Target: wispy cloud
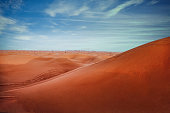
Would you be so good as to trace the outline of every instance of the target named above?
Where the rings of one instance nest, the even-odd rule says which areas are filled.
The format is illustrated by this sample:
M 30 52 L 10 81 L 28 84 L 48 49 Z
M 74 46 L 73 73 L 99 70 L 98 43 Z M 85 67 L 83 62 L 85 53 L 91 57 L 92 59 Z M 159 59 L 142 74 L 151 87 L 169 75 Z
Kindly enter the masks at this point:
M 70 2 L 62 1 L 54 1 L 52 4 L 51 3 L 47 9 L 45 9 L 45 13 L 51 16 L 51 17 L 55 17 L 57 13 L 58 14 L 62 14 L 72 16 L 77 16 L 81 14 L 81 12 L 82 12 L 88 9 L 89 8 L 85 6 L 81 7 L 78 9 L 78 7 L 76 7 L 76 4 Z
M 0 33 L 1 35 L 3 31 L 10 31 L 19 33 L 28 32 L 29 31 L 27 26 L 25 25 L 20 25 L 17 21 L 17 20 L 10 18 L 8 18 L 4 16 L 0 15 Z
M 77 16 L 86 11 L 89 9 L 87 6 L 82 6 L 82 7 L 75 11 L 74 12 L 72 15 L 75 16 Z
M 15 39 L 22 40 L 31 40 L 33 38 L 30 36 L 16 36 Z
M 102 1 L 94 0 L 90 0 L 92 1 L 84 2 L 80 5 L 82 6 L 80 6 L 73 2 L 67 1 L 68 2 L 62 1 L 55 1 L 51 4 L 49 6 L 46 10 L 45 8 L 45 13 L 52 17 L 54 17 L 57 15 L 55 14 L 60 14 L 68 16 L 77 16 L 81 15 L 87 18 L 98 18 L 98 17 L 102 18 L 107 17 L 111 17 L 117 14 L 122 10 L 132 5 L 138 5 L 142 3 L 143 3 L 144 0 L 131 0 L 127 1 L 124 3 L 119 5 L 112 9 L 108 11 L 107 10 L 115 3 L 115 0 L 100 0 Z M 90 5 L 93 4 L 93 7 Z M 106 12 L 107 11 L 107 14 Z
M 131 6 L 132 5 L 138 5 L 142 3 L 143 3 L 144 0 L 132 0 L 128 1 L 124 3 L 119 5 L 115 8 L 114 8 L 109 11 L 108 12 L 107 16 L 109 17 L 114 16 L 119 13 L 119 12 L 127 7 Z
M 39 35 L 36 37 L 43 39 L 48 39 L 48 36 L 44 35 Z
M 19 32 L 19 33 L 28 32 L 28 30 L 27 26 L 20 26 L 16 25 L 11 27 L 10 26 L 9 30 Z
M 0 35 L 4 29 L 5 31 L 5 29 L 7 26 L 8 25 L 17 23 L 16 22 L 16 20 L 8 18 L 5 17 L 0 15 Z
M 18 35 L 14 37 L 14 39 L 21 40 L 37 40 L 35 39 L 39 40 L 43 40 L 48 39 L 48 36 L 44 35 L 40 35 L 36 34 L 28 35 L 24 34 L 26 35 Z
M 150 5 L 154 5 L 158 3 L 160 1 L 158 0 L 153 0 L 148 3 Z
M 56 0 L 55 2 L 54 2 L 51 4 L 49 6 L 45 11 L 45 13 L 51 16 L 51 17 L 55 17 L 57 13 L 61 14 L 65 13 L 69 13 L 70 10 L 73 10 L 73 6 L 69 5 L 71 4 L 66 4 L 63 2 L 58 3 Z
M 88 26 L 82 26 L 79 28 L 84 29 L 88 28 L 86 27 Z
M 97 0 L 93 0 L 93 1 L 95 5 L 94 9 L 102 11 L 106 10 L 108 8 L 113 5 L 116 1 L 117 0 L 99 0 L 101 1 Z
M 79 16 L 81 15 L 85 17 L 91 17 L 89 18 L 97 17 L 99 15 L 103 15 L 102 11 L 103 12 L 104 11 L 112 5 L 115 1 L 116 0 L 100 0 L 102 1 L 94 0 L 86 1 L 82 1 L 81 5 L 76 2 L 77 3 L 68 0 L 67 2 L 65 1 L 59 1 L 55 0 L 52 4 L 49 5 L 47 9 L 46 8 L 44 12 L 49 15 L 49 16 L 54 17 L 58 14 L 60 14 L 68 16 Z M 93 5 L 93 6 L 91 5 L 92 3 Z

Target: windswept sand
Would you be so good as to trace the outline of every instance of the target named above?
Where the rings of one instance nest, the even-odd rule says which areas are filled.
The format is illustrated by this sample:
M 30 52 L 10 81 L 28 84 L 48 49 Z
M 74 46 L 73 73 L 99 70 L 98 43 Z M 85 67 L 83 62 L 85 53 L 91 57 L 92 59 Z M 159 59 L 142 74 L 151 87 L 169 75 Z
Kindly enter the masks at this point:
M 5 101 L 6 105 L 10 105 L 12 109 L 8 112 L 17 113 L 27 111 L 31 113 L 170 113 L 170 64 L 169 66 L 170 59 L 170 37 L 166 38 L 149 43 L 143 45 L 120 54 L 102 61 L 73 70 L 62 74 L 62 76 L 57 76 L 37 84 L 28 86 L 18 89 L 5 92 L 3 96 L 9 96 L 4 98 L 11 100 L 9 101 Z M 4 110 L 6 108 L 3 106 Z
M 5 89 L 10 89 L 17 86 L 17 87 L 25 85 L 28 85 L 37 82 L 48 79 L 55 76 L 62 74 L 77 68 L 101 61 L 117 54 L 119 53 L 103 52 L 97 52 L 77 51 L 64 51 L 66 52 L 60 51 L 0 51 L 0 74 L 1 72 L 0 81 L 0 87 L 2 87 L 6 86 Z

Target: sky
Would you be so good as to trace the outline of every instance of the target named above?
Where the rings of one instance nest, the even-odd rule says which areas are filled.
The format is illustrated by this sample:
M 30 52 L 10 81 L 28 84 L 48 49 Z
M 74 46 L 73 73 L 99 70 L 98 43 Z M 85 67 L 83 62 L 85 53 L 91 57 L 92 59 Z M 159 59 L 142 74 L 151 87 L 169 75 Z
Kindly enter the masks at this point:
M 59 51 L 68 50 L 74 50 L 97 51 L 105 51 L 122 52 L 133 48 L 146 43 L 159 39 L 170 36 L 170 0 L 0 0 L 0 50 L 61 50 Z

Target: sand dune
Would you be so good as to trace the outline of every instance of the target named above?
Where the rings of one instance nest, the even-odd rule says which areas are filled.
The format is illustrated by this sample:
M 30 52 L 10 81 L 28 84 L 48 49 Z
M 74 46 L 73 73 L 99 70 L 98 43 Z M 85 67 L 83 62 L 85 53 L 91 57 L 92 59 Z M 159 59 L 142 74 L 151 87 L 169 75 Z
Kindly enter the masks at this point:
M 74 70 L 59 77 L 55 77 L 44 82 L 38 84 L 7 92 L 5 93 L 12 95 L 16 98 L 14 103 L 9 105 L 14 105 L 19 104 L 15 107 L 15 111 L 19 105 L 22 106 L 22 110 L 19 109 L 18 112 L 22 111 L 23 109 L 32 113 L 73 113 L 169 113 L 170 111 L 170 67 L 169 63 L 170 59 L 170 37 L 163 39 L 146 44 L 130 50 L 116 56 L 88 66 Z
M 97 62 L 108 58 L 117 54 L 119 54 L 119 52 L 103 52 L 87 51 L 22 51 L 8 50 L 10 51 L 4 50 L 0 50 L 0 64 L 13 64 L 15 65 L 28 63 L 30 61 L 35 58 L 41 57 L 52 58 L 65 58 L 77 61 L 78 62 L 83 62 L 80 60 L 84 59 L 91 58 L 91 57 L 95 59 L 96 58 L 97 60 L 93 61 L 93 63 L 96 61 L 98 61 Z M 88 63 L 92 63 L 92 62 L 88 62 Z
M 24 64 L 28 62 L 34 58 L 36 58 L 36 56 L 28 55 L 20 55 L 14 54 L 10 53 L 12 54 L 6 53 L 8 54 L 0 54 L 0 64 L 13 64 L 17 65 L 20 64 Z
M 109 57 L 112 56 L 118 53 L 96 52 L 90 52 L 80 51 L 82 52 L 74 51 L 65 52 L 59 51 L 0 51 L 0 74 L 1 72 L 0 81 L 0 87 L 1 91 L 3 86 L 3 90 L 5 90 L 13 88 L 31 84 L 37 82 L 48 79 L 52 77 L 57 76 L 61 74 L 72 70 L 79 67 L 93 63 L 100 61 Z M 96 55 L 101 53 L 105 53 L 100 56 L 100 58 Z M 84 60 L 85 58 L 86 62 Z
M 50 70 L 54 70 L 55 68 L 56 72 L 58 69 L 58 74 L 64 73 L 65 72 L 76 68 L 80 66 L 79 65 L 67 59 L 55 58 L 57 59 L 51 58 L 36 58 L 25 64 L 12 66 L 13 65 L 11 65 L 6 66 L 6 69 L 4 66 L 3 75 L 1 76 L 3 81 L 7 83 L 11 83 L 24 82 L 32 79 L 36 76 L 40 74 L 45 73 Z

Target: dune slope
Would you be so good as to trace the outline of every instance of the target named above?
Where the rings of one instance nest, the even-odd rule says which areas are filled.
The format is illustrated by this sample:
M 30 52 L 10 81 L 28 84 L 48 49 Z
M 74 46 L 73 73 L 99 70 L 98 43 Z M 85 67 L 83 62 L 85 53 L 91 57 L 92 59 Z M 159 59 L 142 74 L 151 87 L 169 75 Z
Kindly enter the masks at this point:
M 27 87 L 12 91 L 12 92 L 16 97 L 19 103 L 23 106 L 25 110 L 29 111 L 33 111 L 37 113 L 42 113 L 40 112 L 49 113 L 170 113 L 170 68 L 169 64 L 170 56 L 169 49 L 170 51 L 170 37 L 152 42 L 138 47 L 125 52 L 119 55 L 89 66 L 75 70 L 62 76 L 33 86 Z
M 32 60 L 25 64 L 15 65 L 4 64 L 0 64 L 0 68 L 1 78 L 0 76 L 1 82 L 0 81 L 2 87 L 3 85 L 3 88 L 0 87 L 1 90 L 14 89 L 12 88 L 19 87 L 25 85 L 32 84 L 36 82 L 40 82 L 40 81 L 48 79 L 52 77 L 57 76 L 61 74 L 77 68 L 82 66 L 66 58 L 51 58 L 39 57 Z

